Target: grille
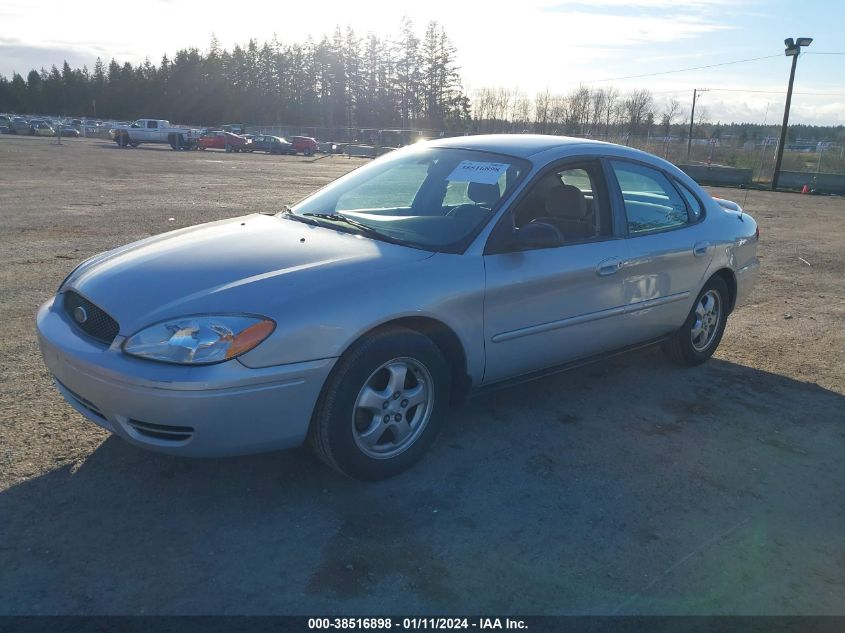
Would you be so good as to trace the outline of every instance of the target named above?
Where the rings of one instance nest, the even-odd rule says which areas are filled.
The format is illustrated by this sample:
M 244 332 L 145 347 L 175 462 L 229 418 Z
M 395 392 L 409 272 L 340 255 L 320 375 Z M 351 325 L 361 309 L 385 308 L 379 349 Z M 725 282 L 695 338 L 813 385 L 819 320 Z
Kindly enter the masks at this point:
M 98 341 L 110 345 L 119 332 L 119 324 L 103 310 L 80 295 L 73 291 L 67 291 L 64 295 L 64 309 L 70 319 L 77 328 Z M 81 324 L 78 319 L 77 309 L 84 310 L 85 320 Z

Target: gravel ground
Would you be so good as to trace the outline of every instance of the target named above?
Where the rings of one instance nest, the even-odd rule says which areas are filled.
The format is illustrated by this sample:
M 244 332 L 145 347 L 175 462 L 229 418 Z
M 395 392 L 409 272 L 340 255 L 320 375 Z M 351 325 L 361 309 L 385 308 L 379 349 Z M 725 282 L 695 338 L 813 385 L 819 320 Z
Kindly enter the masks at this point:
M 845 614 L 845 199 L 714 189 L 744 205 L 762 225 L 762 274 L 753 297 L 733 315 L 716 358 L 699 369 L 677 370 L 655 350 L 645 350 L 473 400 L 455 412 L 431 452 L 412 471 L 385 482 L 369 485 L 341 479 L 324 468 L 304 449 L 245 458 L 193 460 L 146 453 L 100 431 L 62 402 L 41 362 L 33 330 L 35 311 L 77 262 L 102 250 L 166 230 L 250 212 L 275 210 L 360 164 L 362 160 L 177 152 L 151 147 L 123 150 L 103 141 L 70 138 L 57 147 L 48 139 L 2 136 L 0 140 L 0 296 L 5 322 L 0 343 L 0 614 L 374 614 L 378 613 L 663 614 Z

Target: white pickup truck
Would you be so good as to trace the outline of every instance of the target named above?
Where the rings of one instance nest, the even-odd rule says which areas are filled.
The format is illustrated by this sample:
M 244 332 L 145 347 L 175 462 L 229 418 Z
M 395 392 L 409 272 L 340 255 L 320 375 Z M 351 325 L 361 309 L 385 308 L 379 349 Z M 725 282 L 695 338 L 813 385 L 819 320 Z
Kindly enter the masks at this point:
M 135 148 L 142 143 L 168 143 L 173 150 L 188 149 L 196 149 L 200 131 L 185 127 L 171 126 L 170 121 L 157 119 L 139 119 L 129 125 L 121 125 L 111 129 L 110 134 L 115 142 L 122 147 L 130 146 Z

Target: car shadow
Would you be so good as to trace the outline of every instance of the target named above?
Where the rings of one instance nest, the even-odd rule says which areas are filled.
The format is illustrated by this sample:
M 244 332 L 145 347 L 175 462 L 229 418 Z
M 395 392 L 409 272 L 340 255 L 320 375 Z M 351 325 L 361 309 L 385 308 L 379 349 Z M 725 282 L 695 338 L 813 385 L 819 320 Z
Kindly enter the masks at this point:
M 305 449 L 241 458 L 200 460 L 156 455 L 109 436 L 83 462 L 63 466 L 0 493 L 0 614 L 50 614 L 487 613 L 831 613 L 845 605 L 843 512 L 845 397 L 822 387 L 721 360 L 683 371 L 667 363 L 655 350 L 645 350 L 477 398 L 454 411 L 434 448 L 414 469 L 383 483 L 361 483 L 340 477 L 324 467 Z
M 144 143 L 136 147 L 127 146 L 125 147 L 119 146 L 115 141 L 102 141 L 104 142 L 95 143 L 94 145 L 99 148 L 104 149 L 119 150 L 124 151 L 137 150 L 142 149 L 148 151 L 163 151 L 170 152 L 174 151 L 168 144 Z

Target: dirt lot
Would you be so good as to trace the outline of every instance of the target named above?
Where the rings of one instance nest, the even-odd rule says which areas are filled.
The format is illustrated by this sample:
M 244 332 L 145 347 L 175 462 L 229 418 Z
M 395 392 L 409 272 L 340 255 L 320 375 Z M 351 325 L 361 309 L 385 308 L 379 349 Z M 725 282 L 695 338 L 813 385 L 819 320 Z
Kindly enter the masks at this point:
M 456 411 L 431 453 L 411 471 L 383 484 L 361 484 L 334 476 L 304 450 L 225 460 L 179 460 L 139 450 L 98 430 L 62 402 L 41 362 L 33 330 L 35 311 L 76 263 L 92 254 L 150 234 L 248 212 L 277 210 L 361 162 L 338 157 L 310 159 L 147 148 L 123 150 L 102 141 L 69 139 L 60 148 L 45 139 L 2 136 L 0 140 L 0 295 L 4 324 L 0 347 L 0 614 L 478 613 L 845 614 L 845 199 L 726 190 L 717 192 L 742 203 L 761 222 L 763 273 L 751 302 L 734 313 L 716 359 L 701 368 L 679 371 L 652 349 L 479 398 Z

